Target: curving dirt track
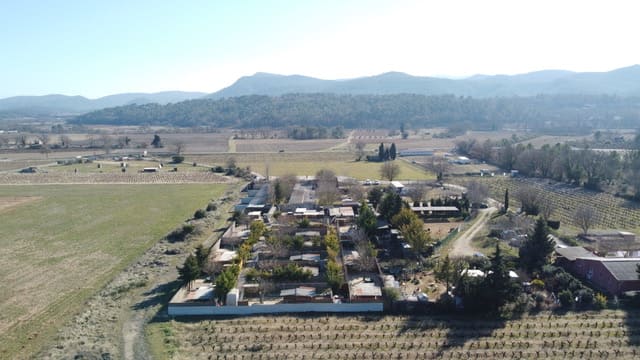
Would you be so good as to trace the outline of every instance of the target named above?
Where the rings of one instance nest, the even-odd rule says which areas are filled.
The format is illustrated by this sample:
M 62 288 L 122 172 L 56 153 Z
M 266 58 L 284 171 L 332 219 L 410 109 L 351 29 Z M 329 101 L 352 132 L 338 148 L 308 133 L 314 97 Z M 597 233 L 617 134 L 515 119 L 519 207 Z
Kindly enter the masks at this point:
M 494 207 L 479 210 L 479 214 L 474 223 L 457 238 L 455 240 L 449 255 L 452 257 L 461 257 L 474 255 L 478 251 L 473 248 L 471 243 L 473 239 L 481 229 L 483 229 L 487 222 L 491 217 L 491 215 L 498 209 Z

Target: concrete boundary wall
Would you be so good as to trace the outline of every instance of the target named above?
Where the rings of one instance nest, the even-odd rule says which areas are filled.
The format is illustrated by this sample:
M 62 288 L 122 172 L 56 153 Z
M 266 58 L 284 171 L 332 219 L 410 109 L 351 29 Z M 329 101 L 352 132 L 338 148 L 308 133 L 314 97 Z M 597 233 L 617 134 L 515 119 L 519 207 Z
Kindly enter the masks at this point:
M 330 313 L 373 312 L 383 312 L 383 303 L 379 302 L 369 302 L 367 303 L 345 303 L 341 304 L 325 303 L 278 304 L 272 305 L 264 305 L 256 304 L 249 306 L 220 306 L 202 305 L 180 304 L 169 304 L 167 313 L 171 316 L 189 316 L 218 315 L 222 316 L 227 315 L 245 315 L 266 314 L 289 313 L 307 313 L 311 312 Z

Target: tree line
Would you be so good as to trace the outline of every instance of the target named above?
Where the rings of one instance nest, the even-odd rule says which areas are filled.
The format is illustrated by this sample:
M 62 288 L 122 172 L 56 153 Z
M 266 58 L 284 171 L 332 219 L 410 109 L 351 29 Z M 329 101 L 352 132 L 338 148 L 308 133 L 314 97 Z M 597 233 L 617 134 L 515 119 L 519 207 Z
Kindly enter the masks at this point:
M 469 129 L 485 130 L 496 129 L 506 125 L 527 129 L 569 131 L 589 131 L 594 128 L 634 128 L 640 119 L 640 99 L 603 95 L 542 95 L 533 97 L 491 98 L 480 99 L 450 95 L 430 96 L 410 94 L 384 95 L 289 94 L 275 97 L 255 95 L 218 99 L 199 99 L 164 105 L 155 104 L 133 105 L 102 109 L 79 116 L 70 120 L 70 124 L 147 125 L 167 125 L 183 127 L 204 126 L 244 128 L 286 128 L 313 124 L 318 127 L 378 128 L 460 126 Z
M 525 145 L 521 143 L 516 144 L 510 139 L 504 139 L 500 141 L 487 140 L 481 143 L 472 139 L 457 142 L 457 148 L 458 152 L 500 167 L 508 171 L 516 170 L 521 174 L 526 176 L 546 178 L 568 183 L 594 190 L 601 190 L 613 187 L 622 195 L 630 194 L 635 200 L 640 200 L 640 150 L 630 150 L 626 152 L 592 150 L 588 148 L 576 148 L 567 144 L 545 145 L 539 148 L 534 148 L 531 144 Z

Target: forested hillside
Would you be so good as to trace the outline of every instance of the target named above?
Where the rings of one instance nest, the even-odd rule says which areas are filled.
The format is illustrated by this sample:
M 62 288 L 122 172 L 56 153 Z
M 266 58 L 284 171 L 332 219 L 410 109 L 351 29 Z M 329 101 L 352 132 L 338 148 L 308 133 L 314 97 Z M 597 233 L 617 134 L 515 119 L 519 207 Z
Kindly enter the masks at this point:
M 640 122 L 640 98 L 627 98 L 611 96 L 567 95 L 544 95 L 532 97 L 495 98 L 481 99 L 449 95 L 441 96 L 431 96 L 404 94 L 389 95 L 288 94 L 274 97 L 254 95 L 220 99 L 199 99 L 164 105 L 153 104 L 135 105 L 103 109 L 76 117 L 71 122 L 75 124 L 146 125 L 196 126 L 200 125 L 243 128 L 305 126 L 305 125 L 352 128 L 397 128 L 401 124 L 415 128 L 439 126 L 463 126 L 469 129 L 496 129 L 506 125 L 532 129 L 587 131 L 592 128 L 637 127 Z

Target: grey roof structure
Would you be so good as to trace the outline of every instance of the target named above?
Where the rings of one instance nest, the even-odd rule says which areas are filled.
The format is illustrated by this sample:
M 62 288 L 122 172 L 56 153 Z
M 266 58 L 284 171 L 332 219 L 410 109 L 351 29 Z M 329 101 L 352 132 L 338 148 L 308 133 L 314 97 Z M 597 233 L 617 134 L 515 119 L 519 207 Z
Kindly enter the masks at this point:
M 599 258 L 597 256 L 583 247 L 578 246 L 572 247 L 556 248 L 556 253 L 570 261 L 574 261 L 578 258 Z
M 622 281 L 629 281 L 638 280 L 638 274 L 636 271 L 638 264 L 640 264 L 640 258 L 630 258 L 628 259 L 602 259 L 601 261 L 603 265 L 617 280 Z

